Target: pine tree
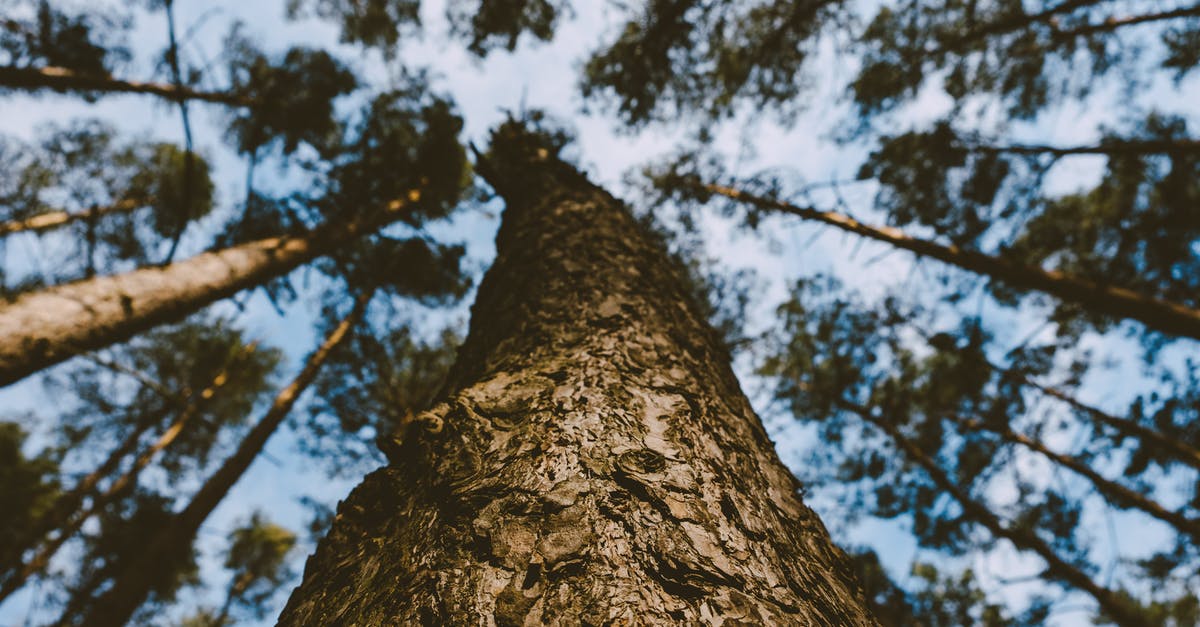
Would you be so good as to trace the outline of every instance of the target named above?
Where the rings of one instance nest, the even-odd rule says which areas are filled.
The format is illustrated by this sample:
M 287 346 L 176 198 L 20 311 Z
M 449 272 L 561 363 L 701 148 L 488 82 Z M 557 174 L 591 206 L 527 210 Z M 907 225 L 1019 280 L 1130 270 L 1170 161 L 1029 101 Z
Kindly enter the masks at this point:
M 472 183 L 454 104 L 430 90 L 433 73 L 403 65 L 405 41 L 425 27 L 418 0 L 289 0 L 286 15 L 334 21 L 344 44 L 372 51 L 350 64 L 308 45 L 263 52 L 249 26 L 233 25 L 215 64 L 190 50 L 172 0 L 155 0 L 143 8 L 17 0 L 0 23 L 0 90 L 51 98 L 165 103 L 182 121 L 182 142 L 128 141 L 98 121 L 59 122 L 30 143 L 0 141 L 0 235 L 20 243 L 69 244 L 74 254 L 37 267 L 7 258 L 0 279 L 0 387 L 50 369 L 60 392 L 90 410 L 37 419 L 57 437 L 40 452 L 17 429 L 0 439 L 5 530 L 43 545 L 0 551 L 0 564 L 20 564 L 70 542 L 83 560 L 52 573 L 63 625 L 144 622 L 196 581 L 196 533 L 289 414 L 303 452 L 335 475 L 386 460 L 343 504 L 280 622 L 605 621 L 869 622 L 868 611 L 888 624 L 1038 625 L 1053 619 L 1061 597 L 1090 599 L 1093 621 L 1134 625 L 1196 622 L 1200 376 L 1185 351 L 1200 334 L 1197 144 L 1187 111 L 1162 111 L 1148 86 L 1186 78 L 1200 60 L 1198 9 L 1113 0 L 1017 3 L 938 0 L 862 5 L 821 0 L 656 0 L 613 8 L 621 25 L 579 64 L 582 96 L 633 130 L 677 127 L 695 138 L 681 163 L 657 167 L 655 220 L 678 210 L 682 229 L 695 228 L 696 200 L 742 201 L 750 229 L 781 211 L 948 263 L 920 287 L 928 312 L 894 297 L 875 303 L 805 280 L 780 311 L 780 333 L 762 365 L 784 413 L 814 426 L 819 438 L 804 482 L 819 503 L 836 494 L 846 515 L 907 523 L 921 550 L 904 584 L 868 552 L 849 562 L 804 504 L 727 366 L 730 350 L 760 345 L 739 330 L 756 293 L 708 294 L 700 262 L 675 260 L 648 227 L 559 158 L 566 134 L 531 135 L 510 121 L 475 166 L 506 203 L 497 262 L 479 291 L 468 340 L 423 338 L 400 299 L 437 303 L 464 294 L 463 248 L 438 242 L 425 226 L 449 215 Z M 121 346 L 217 301 L 260 288 L 281 315 L 314 291 L 291 271 L 306 266 L 322 291 L 322 336 L 332 339 L 351 300 L 375 297 L 377 306 L 310 363 L 247 435 L 234 431 L 259 400 L 255 385 L 172 380 Z M 852 57 L 847 120 L 805 133 L 835 135 L 858 151 L 862 206 L 848 207 L 835 184 L 827 206 L 769 176 L 728 177 L 714 138 L 745 120 L 791 125 L 811 102 L 808 78 L 831 46 Z M 188 624 L 212 626 L 259 614 L 289 570 L 283 563 L 295 536 L 255 515 L 232 533 L 222 605 L 197 607 Z M 551 39 L 580 5 L 567 0 L 448 1 L 448 32 L 479 58 Z M 996 582 L 959 565 L 988 556 L 999 542 L 1044 565 L 1042 592 L 1023 607 L 997 603 Z M 191 127 L 199 110 L 215 112 L 246 172 L 244 197 L 225 207 Z M 1090 526 L 1116 514 L 1169 538 L 1150 555 L 1118 561 L 1104 578 Z M 1106 364 L 1088 348 L 1117 338 L 1135 320 L 1145 359 L 1121 358 L 1132 402 L 1113 403 L 1088 385 Z M 1048 120 L 1115 87 L 1123 94 L 1086 138 L 1062 143 L 1041 140 Z M 139 71 L 127 42 L 136 16 L 166 27 L 151 73 Z M 197 219 L 233 213 L 204 246 L 180 242 Z M 1064 194 L 1056 176 L 1097 164 L 1096 179 Z M 207 462 L 218 438 L 240 437 L 241 447 L 212 470 Z M 1035 332 L 1019 345 L 997 339 L 1034 318 Z M 952 102 L 934 121 L 920 111 L 928 96 Z M 240 417 L 207 421 L 210 403 Z M 382 61 L 389 85 L 368 84 Z M 292 412 L 305 387 L 314 398 Z M 167 481 L 143 481 L 152 467 Z
M 480 287 L 472 327 L 437 405 L 400 426 L 385 445 L 391 465 L 373 473 L 349 497 L 280 619 L 281 624 L 407 622 L 454 622 L 492 615 L 499 624 L 574 619 L 589 621 L 688 621 L 712 615 L 775 622 L 870 624 L 847 564 L 813 513 L 801 504 L 789 473 L 784 469 L 729 370 L 728 359 L 660 247 L 617 201 L 558 158 L 562 135 L 531 132 L 511 121 L 494 132 L 491 148 L 478 167 L 507 202 L 497 261 Z
M 144 471 L 154 463 L 178 479 L 189 465 L 202 465 L 221 431 L 239 424 L 265 386 L 279 359 L 278 351 L 257 348 L 225 319 L 204 317 L 173 327 L 157 329 L 122 348 L 114 359 L 101 360 L 106 366 L 83 366 L 70 373 L 71 385 L 79 404 L 63 417 L 63 449 L 74 451 L 101 444 L 108 438 L 120 443 L 105 456 L 105 460 L 53 499 L 48 508 L 24 510 L 30 524 L 27 532 L 8 537 L 13 554 L 0 564 L 0 599 L 8 596 L 31 578 L 44 572 L 57 552 L 79 534 L 84 525 L 136 491 Z M 120 368 L 137 374 L 137 389 L 127 396 L 106 374 L 110 366 L 121 362 L 133 365 Z
M 302 370 L 291 383 L 279 392 L 268 411 L 241 441 L 238 448 L 204 484 L 185 508 L 178 514 L 163 522 L 141 550 L 131 553 L 127 558 L 129 563 L 115 575 L 114 585 L 98 599 L 82 625 L 109 625 L 126 623 L 150 594 L 161 577 L 163 569 L 170 569 L 179 559 L 179 551 L 190 550 L 200 527 L 258 455 L 316 376 L 331 353 L 362 318 L 374 292 L 368 291 L 358 297 L 352 310 L 308 357 Z M 247 583 L 229 594 L 231 598 L 245 594 Z M 227 605 L 219 616 L 222 620 L 229 610 Z
M 340 289 L 434 302 L 455 299 L 469 286 L 461 275 L 462 247 L 443 245 L 422 231 L 424 223 L 449 215 L 469 181 L 465 152 L 456 139 L 463 126 L 451 103 L 432 92 L 423 73 L 407 74 L 354 111 L 336 110 L 334 100 L 356 89 L 359 79 L 327 52 L 297 47 L 280 55 L 264 55 L 237 26 L 226 41 L 227 87 L 216 92 L 197 87 L 214 79 L 180 56 L 171 1 L 150 7 L 166 13 L 170 43 L 162 58 L 171 83 L 138 82 L 117 77 L 128 54 L 118 43 L 128 22 L 101 9 L 70 15 L 42 1 L 30 20 L 8 19 L 0 36 L 0 84 L 11 90 L 59 92 L 90 100 L 114 93 L 141 93 L 175 103 L 183 114 L 186 147 L 125 141 L 98 120 L 49 127 L 31 146 L 8 140 L 1 146 L 16 166 L 0 178 L 5 235 L 34 230 L 58 241 L 78 241 L 83 254 L 38 277 L 28 273 L 5 293 L 7 322 L 37 334 L 60 322 L 62 344 L 33 340 L 3 383 L 10 383 L 60 361 L 83 356 L 85 376 L 58 378 L 62 391 L 83 401 L 78 416 L 61 416 L 65 455 L 78 467 L 79 451 L 98 438 L 113 445 L 63 496 L 50 495 L 49 507 L 13 494 L 13 532 L 28 540 L 6 562 L 5 595 L 48 567 L 55 552 L 68 543 L 83 551 L 84 563 L 55 576 L 66 592 L 60 623 L 72 624 L 106 615 L 112 586 L 126 591 L 132 566 L 147 557 L 130 539 L 170 531 L 172 560 L 154 560 L 156 575 L 126 603 L 134 619 L 172 599 L 177 586 L 194 582 L 189 565 L 197 530 L 285 418 L 328 351 L 272 409 L 244 446 L 180 512 L 174 512 L 182 494 L 143 486 L 142 472 L 152 467 L 165 472 L 170 486 L 204 470 L 214 441 L 248 414 L 255 401 L 239 404 L 256 380 L 252 373 L 222 373 L 200 385 L 167 375 L 152 358 L 127 360 L 124 345 L 107 357 L 90 351 L 156 335 L 155 328 L 249 287 L 265 287 L 275 302 L 290 289 L 284 274 L 323 255 L 313 268 L 327 277 L 333 290 L 324 297 L 334 309 L 346 296 Z M 238 213 L 215 238 L 214 250 L 171 264 L 183 228 L 216 205 L 206 161 L 193 151 L 187 103 L 192 100 L 224 106 L 233 146 L 251 165 L 270 158 L 307 172 L 307 185 L 275 198 L 259 193 L 252 181 Z M 169 356 L 200 359 L 198 347 L 176 341 Z M 243 603 L 250 591 L 243 584 L 230 594 L 226 610 Z M 376 233 L 396 221 L 415 234 L 409 237 Z M 51 301 L 75 308 L 77 328 Z M 139 392 L 133 401 L 116 400 L 131 382 Z M 42 455 L 49 460 L 64 453 L 52 448 Z M 98 533 L 83 523 L 99 518 Z M 213 416 L 228 409 L 239 419 Z

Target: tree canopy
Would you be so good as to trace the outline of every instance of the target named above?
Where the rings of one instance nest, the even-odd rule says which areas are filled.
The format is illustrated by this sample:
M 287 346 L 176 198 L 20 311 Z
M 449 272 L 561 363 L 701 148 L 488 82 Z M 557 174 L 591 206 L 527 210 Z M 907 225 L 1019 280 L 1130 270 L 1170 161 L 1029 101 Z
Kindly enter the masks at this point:
M 1200 336 L 1200 119 L 1200 8 L 1139 0 L 833 2 L 822 0 L 660 0 L 600 4 L 559 0 L 288 0 L 270 8 L 163 0 L 141 3 L 9 0 L 0 7 L 0 315 L 2 380 L 0 423 L 0 532 L 14 541 L 0 553 L 0 622 L 29 610 L 35 621 L 91 625 L 127 589 L 145 622 L 216 626 L 274 619 L 311 543 L 300 535 L 305 502 L 321 515 L 347 482 L 386 462 L 389 436 L 431 405 L 453 363 L 479 272 L 491 259 L 497 207 L 476 147 L 501 120 L 538 131 L 549 153 L 564 154 L 634 203 L 686 273 L 789 463 L 836 539 L 853 553 L 858 576 L 881 623 L 898 625 L 1195 624 L 1200 617 L 1200 376 L 1194 351 Z M 182 542 L 150 585 L 132 582 L 150 536 Z M 293 475 L 276 494 L 264 495 L 261 481 Z

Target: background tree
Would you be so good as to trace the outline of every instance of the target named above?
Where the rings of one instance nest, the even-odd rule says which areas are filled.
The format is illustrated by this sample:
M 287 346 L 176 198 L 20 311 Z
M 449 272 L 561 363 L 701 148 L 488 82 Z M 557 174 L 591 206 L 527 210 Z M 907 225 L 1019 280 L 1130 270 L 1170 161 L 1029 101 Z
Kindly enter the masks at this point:
M 834 445 L 821 448 L 822 464 L 840 469 L 836 475 L 813 476 L 861 508 L 855 515 L 908 518 L 920 544 L 957 555 L 980 550 L 1000 538 L 1022 550 L 1036 552 L 1046 563 L 1044 577 L 1088 590 L 1109 618 L 1123 624 L 1155 624 L 1152 612 L 1126 607 L 1128 600 L 1090 579 L 1083 518 L 1090 507 L 1130 509 L 1169 525 L 1179 548 L 1193 543 L 1196 518 L 1195 502 L 1164 506 L 1153 499 L 1171 499 L 1169 485 L 1196 486 L 1194 472 L 1157 477 L 1146 462 L 1129 463 L 1127 433 L 1112 438 L 1087 417 L 1039 410 L 1024 381 L 1044 375 L 1056 346 L 1019 347 L 1008 353 L 1012 366 L 1004 369 L 988 362 L 986 336 L 977 321 L 966 320 L 960 330 L 934 334 L 926 341 L 912 342 L 937 325 L 893 298 L 873 308 L 844 293 L 836 283 L 818 279 L 801 284 L 783 311 L 782 339 L 764 368 L 779 379 L 776 395 L 787 401 L 798 418 L 819 422 L 821 438 Z M 1039 474 L 1047 461 L 1051 470 L 1076 474 L 1049 482 Z M 1084 441 L 1075 451 L 1059 451 L 1044 442 Z M 1196 560 L 1185 551 L 1164 559 L 1178 566 Z M 1104 476 L 1127 462 L 1119 479 Z M 904 461 L 898 465 L 889 461 L 889 449 Z M 986 529 L 991 537 L 970 529 L 973 524 Z M 1015 490 L 1017 498 L 992 496 Z M 1079 490 L 1089 490 L 1097 499 L 1086 498 Z M 1166 420 L 1153 428 L 1171 428 Z
M 319 242 L 320 253 L 335 254 L 317 269 L 331 308 L 345 298 L 347 284 L 374 291 L 382 280 L 387 299 L 419 298 L 429 303 L 451 301 L 469 285 L 460 275 L 461 247 L 443 244 L 422 231 L 426 222 L 447 217 L 468 181 L 464 149 L 456 141 L 462 126 L 452 104 L 434 94 L 419 72 L 383 91 L 356 96 L 362 113 L 349 106 L 335 111 L 334 99 L 349 95 L 360 84 L 357 76 L 324 50 L 295 48 L 279 56 L 263 54 L 236 24 L 225 41 L 226 79 L 221 81 L 220 66 L 186 57 L 188 34 L 176 31 L 171 3 L 150 7 L 168 18 L 169 44 L 158 70 L 169 75 L 162 83 L 140 82 L 115 75 L 126 69 L 118 42 L 141 15 L 132 10 L 116 20 L 104 5 L 76 14 L 44 2 L 19 4 L 5 26 L 7 62 L 0 81 L 13 90 L 53 90 L 93 100 L 106 94 L 139 93 L 158 97 L 183 108 L 187 150 L 150 142 L 125 143 L 114 128 L 96 120 L 47 129 L 34 144 L 15 139 L 4 144 L 21 168 L 9 171 L 4 182 L 5 215 L 17 226 L 61 209 L 87 232 L 46 231 L 51 246 L 62 241 L 85 249 L 49 273 L 18 263 L 4 266 L 17 280 L 11 290 L 41 299 L 40 286 L 102 274 L 170 277 L 185 265 L 171 264 L 160 272 L 147 266 L 172 257 L 182 240 L 183 226 L 216 210 L 227 226 L 202 230 L 220 249 L 266 239 L 260 255 L 271 264 L 287 258 L 286 246 L 275 248 L 280 237 Z M 181 358 L 199 373 L 210 366 L 198 336 L 229 331 L 229 321 L 208 318 L 171 337 L 154 330 L 107 355 L 87 355 L 87 365 L 58 380 L 64 398 L 79 397 L 79 406 L 44 422 L 59 421 L 69 468 L 88 467 L 47 517 L 30 501 L 13 514 L 34 528 L 28 536 L 62 546 L 91 513 L 116 517 L 106 530 L 140 511 L 128 498 L 145 493 L 158 508 L 125 533 L 150 534 L 169 523 L 189 483 L 207 470 L 209 453 L 231 437 L 259 401 L 279 354 L 273 349 L 252 350 L 266 369 L 226 368 L 189 381 Z M 206 161 L 195 154 L 185 101 L 223 104 L 233 150 L 247 156 L 248 188 L 240 206 L 218 208 Z M 79 622 L 94 612 L 95 599 L 138 553 L 130 543 L 116 543 L 107 558 L 89 547 L 82 570 L 59 564 L 63 623 Z M 295 298 L 295 290 L 282 274 L 316 255 L 306 253 L 244 284 L 264 286 L 280 308 Z M 173 598 L 172 569 L 189 564 L 191 538 L 154 582 L 147 611 Z M 139 298 L 108 292 L 107 278 L 98 283 L 76 282 L 118 305 L 114 320 L 144 311 Z M 287 186 L 254 184 L 253 169 L 265 163 L 301 174 Z M 75 60 L 53 52 L 69 35 L 88 49 Z M 102 440 L 111 448 L 105 458 L 86 461 L 79 455 Z M 405 224 L 389 234 L 353 242 L 393 220 Z M 165 319 L 154 313 L 136 333 L 141 334 Z M 104 530 L 100 536 L 84 534 L 85 546 L 114 535 Z M 62 358 L 87 350 L 73 342 Z M 103 347 L 126 336 L 109 336 L 92 347 Z M 226 265 L 201 270 L 216 279 Z M 209 302 L 231 294 L 226 291 L 201 297 Z M 177 299 L 160 290 L 152 299 Z M 193 308 L 189 306 L 166 315 L 167 320 Z M 112 61 L 86 64 L 82 57 Z M 329 239 L 330 228 L 343 234 Z
M 230 533 L 229 544 L 224 565 L 231 577 L 225 600 L 218 611 L 204 610 L 184 620 L 183 625 L 194 627 L 222 627 L 235 624 L 234 611 L 243 612 L 261 619 L 266 612 L 266 603 L 279 589 L 281 585 L 290 576 L 287 570 L 286 558 L 296 543 L 296 536 L 286 529 L 269 522 L 260 513 L 254 512 L 244 525 L 235 529 Z
M 113 240 L 89 239 L 91 220 L 39 236 L 12 234 L 3 264 L 8 292 L 192 257 L 196 253 L 357 224 L 371 208 L 394 206 L 395 222 L 307 267 L 307 257 L 193 303 L 192 309 L 249 286 L 231 300 L 297 362 L 336 315 L 315 314 L 316 306 L 344 313 L 363 276 L 379 275 L 393 256 L 427 261 L 429 285 L 463 287 L 458 271 L 476 272 L 488 260 L 492 207 L 482 194 L 467 212 L 450 211 L 472 183 L 458 135 L 478 139 L 503 108 L 569 107 L 584 138 L 578 160 L 608 188 L 628 196 L 645 182 L 615 172 L 650 159 L 654 174 L 687 172 L 769 203 L 704 206 L 679 193 L 682 178 L 657 176 L 644 202 L 647 220 L 681 237 L 671 246 L 721 263 L 698 269 L 715 309 L 735 313 L 720 326 L 742 374 L 784 453 L 809 479 L 810 496 L 841 542 L 870 544 L 917 621 L 1067 622 L 1102 605 L 1121 620 L 1187 623 L 1195 595 L 1195 555 L 1184 541 L 1195 515 L 1194 369 L 1187 332 L 1115 310 L 1099 299 L 1046 298 L 1041 287 L 915 259 L 772 214 L 786 205 L 886 228 L 961 257 L 979 256 L 1185 312 L 1194 311 L 1195 85 L 1197 16 L 1194 7 L 1117 0 L 1041 4 L 929 2 L 860 5 L 824 2 L 693 0 L 604 5 L 565 2 L 295 2 L 270 10 L 244 5 L 205 15 L 184 1 L 134 6 L 13 1 L 0 34 L 0 78 L 10 102 L 37 103 L 62 131 L 80 112 L 120 128 L 92 151 L 106 159 L 129 147 L 177 145 L 171 158 L 138 157 L 135 170 L 182 173 L 174 229 L 129 231 L 113 218 Z M 357 344 L 370 359 L 337 356 L 309 411 L 296 412 L 283 438 L 317 432 L 305 457 L 349 476 L 377 456 L 367 442 L 429 396 L 437 368 L 414 357 L 436 348 L 446 315 L 390 295 L 375 304 Z M 800 333 L 789 316 L 822 311 L 822 298 L 798 291 L 778 346 L 758 342 L 791 284 L 826 269 L 869 296 L 847 296 L 838 320 L 862 314 L 860 339 L 887 347 L 857 378 L 859 408 L 820 420 L 853 425 L 872 417 L 895 432 L 863 424 L 863 441 L 789 424 L 799 392 L 774 396 L 772 382 L 748 375 L 764 347 L 781 364 Z M 887 512 L 855 500 L 856 518 L 834 496 L 848 487 L 804 471 L 806 446 L 864 458 L 882 449 L 900 495 Z M 42 194 L 36 217 L 90 214 L 92 204 L 59 202 L 57 182 L 40 185 L 33 169 L 0 184 L 4 199 Z M 50 147 L 12 127 L 14 164 L 57 163 L 70 146 Z M 71 461 L 34 422 L 21 455 Z M 192 206 L 202 160 L 213 175 L 212 211 L 194 222 Z M 877 295 L 891 288 L 915 297 L 895 310 L 903 323 L 877 313 Z M 160 322 L 154 317 L 95 344 L 67 347 L 64 357 L 136 334 Z M 172 131 L 128 132 L 149 122 L 151 107 L 168 112 Z M 115 170 L 84 158 L 63 181 Z M 285 469 L 301 468 L 288 443 L 267 453 Z M 158 208 L 148 202 L 126 220 L 145 228 Z M 21 317 L 6 338 L 40 327 L 41 321 Z M 739 268 L 749 261 L 766 280 L 753 286 Z M 1005 562 L 1015 538 L 1033 555 Z M 236 525 L 217 510 L 215 538 Z M 584 112 L 565 96 L 570 83 L 581 91 Z M 112 316 L 125 318 L 126 301 L 110 298 Z M 298 527 L 285 503 L 270 512 Z M 955 503 L 971 502 L 971 516 L 954 515 Z M 927 548 L 907 551 L 912 529 Z M 99 103 L 94 110 L 67 107 L 72 100 Z M 1030 577 L 997 575 L 999 563 Z M 805 351 L 835 350 L 827 337 Z M 220 607 L 212 597 L 188 607 Z M 1043 573 L 1047 555 L 1063 562 Z
M 5 560 L 2 587 L 5 596 L 45 570 L 56 552 L 77 535 L 92 516 L 102 517 L 146 483 L 144 472 L 151 463 L 165 473 L 167 484 L 182 482 L 191 474 L 203 469 L 221 434 L 242 424 L 261 393 L 267 388 L 280 358 L 279 351 L 256 348 L 228 320 L 204 318 L 173 327 L 157 329 L 109 355 L 76 369 L 54 385 L 76 399 L 74 405 L 60 417 L 57 449 L 67 452 L 65 463 L 86 469 L 47 507 L 18 510 L 28 517 L 28 532 L 8 536 L 13 554 Z M 93 589 L 104 582 L 101 578 L 88 583 Z M 111 576 L 116 570 L 110 566 L 104 572 Z M 161 516 L 154 519 L 156 525 L 162 523 Z

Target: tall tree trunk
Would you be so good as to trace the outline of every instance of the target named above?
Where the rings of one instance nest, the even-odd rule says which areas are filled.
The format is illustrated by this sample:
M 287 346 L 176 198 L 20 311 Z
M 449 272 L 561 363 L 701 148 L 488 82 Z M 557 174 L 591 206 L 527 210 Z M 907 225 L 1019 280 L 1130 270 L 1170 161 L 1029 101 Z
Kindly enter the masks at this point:
M 437 404 L 381 444 L 391 464 L 369 475 L 340 506 L 333 528 L 306 565 L 305 576 L 280 617 L 280 625 L 714 623 L 872 625 L 848 562 L 818 518 L 797 496 L 798 483 L 780 461 L 729 367 L 729 356 L 702 317 L 665 249 L 616 200 L 508 124 L 494 135 L 491 155 L 478 168 L 507 201 L 494 264 L 480 286 L 469 333 Z
M 350 330 L 361 321 L 374 290 L 365 292 L 357 298 L 352 310 L 309 357 L 301 371 L 289 385 L 279 392 L 266 414 L 241 441 L 237 449 L 203 485 L 186 508 L 158 531 L 141 552 L 117 576 L 114 585 L 98 599 L 92 611 L 83 622 L 84 626 L 104 627 L 124 624 L 147 598 L 153 586 L 164 576 L 162 570 L 169 569 L 178 562 L 176 556 L 190 550 L 202 524 L 249 467 L 302 394 L 312 382 L 331 353 L 346 337 Z
M 1014 287 L 1041 291 L 1064 301 L 1077 303 L 1092 311 L 1110 316 L 1135 320 L 1150 328 L 1164 333 L 1200 339 L 1200 311 L 1180 304 L 1155 298 L 1124 288 L 1099 284 L 1088 280 L 1013 262 L 1005 258 L 910 236 L 899 229 L 866 225 L 846 215 L 798 206 L 720 185 L 699 184 L 699 188 L 711 193 L 771 210 L 792 214 L 806 220 L 819 222 L 925 256 L 998 280 Z
M 119 342 L 159 324 L 179 319 L 209 304 L 283 274 L 354 239 L 374 231 L 406 214 L 410 202 L 420 199 L 415 189 L 407 200 L 398 200 L 354 222 L 326 224 L 304 235 L 269 238 L 203 254 L 160 268 L 144 268 L 119 275 L 83 280 L 19 296 L 14 302 L 0 307 L 0 387 L 78 354 Z
M 82 220 L 99 219 L 106 215 L 125 213 L 136 209 L 145 206 L 145 202 L 131 199 L 127 199 L 107 206 L 95 207 L 83 212 L 72 213 L 60 210 L 52 211 L 21 220 L 17 220 L 0 223 L 0 237 L 22 232 L 32 232 L 39 233 L 54 230 Z
M 252 106 L 255 102 L 235 93 L 201 91 L 169 84 L 124 80 L 102 75 L 82 74 L 66 68 L 58 67 L 27 68 L 13 67 L 0 67 L 0 87 L 32 91 L 47 90 L 62 92 L 77 91 L 103 93 L 128 93 L 153 95 L 173 101 L 197 100 L 237 107 Z

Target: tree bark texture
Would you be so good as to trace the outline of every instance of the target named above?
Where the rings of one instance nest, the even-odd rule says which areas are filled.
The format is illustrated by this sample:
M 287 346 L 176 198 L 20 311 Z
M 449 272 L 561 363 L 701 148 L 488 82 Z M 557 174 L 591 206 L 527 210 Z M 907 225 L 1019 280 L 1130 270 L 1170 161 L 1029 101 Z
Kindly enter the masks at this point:
M 806 220 L 819 222 L 953 265 L 1000 281 L 1017 288 L 1041 291 L 1063 301 L 1077 303 L 1092 311 L 1114 317 L 1135 320 L 1153 330 L 1200 340 L 1200 310 L 1177 303 L 1156 298 L 1121 287 L 1106 285 L 1054 271 L 1017 263 L 1005 258 L 910 236 L 897 228 L 870 226 L 843 214 L 798 206 L 720 185 L 701 184 L 700 188 L 708 192 L 763 208 L 791 214 Z
M 523 158 L 490 158 L 479 167 L 507 203 L 497 242 L 498 256 L 479 288 L 470 331 L 436 405 L 381 443 L 391 464 L 369 475 L 340 506 L 334 525 L 306 566 L 305 575 L 280 618 L 280 625 L 478 624 L 483 625 L 597 624 L 733 624 L 873 625 L 846 558 L 798 495 L 798 483 L 781 462 L 729 366 L 729 357 L 690 299 L 681 276 L 660 246 L 617 200 L 554 157 L 531 150 L 520 132 L 495 137 L 492 154 L 522 153 Z
M 0 306 L 0 386 L 7 385 L 33 373 L 81 353 L 119 342 L 157 325 L 182 318 L 200 308 L 281 275 L 356 238 L 372 232 L 404 215 L 410 202 L 420 199 L 415 190 L 407 200 L 397 200 L 356 222 L 327 224 L 301 236 L 268 238 L 201 255 L 163 267 L 144 268 L 118 275 L 88 279 L 22 295 L 8 305 Z

